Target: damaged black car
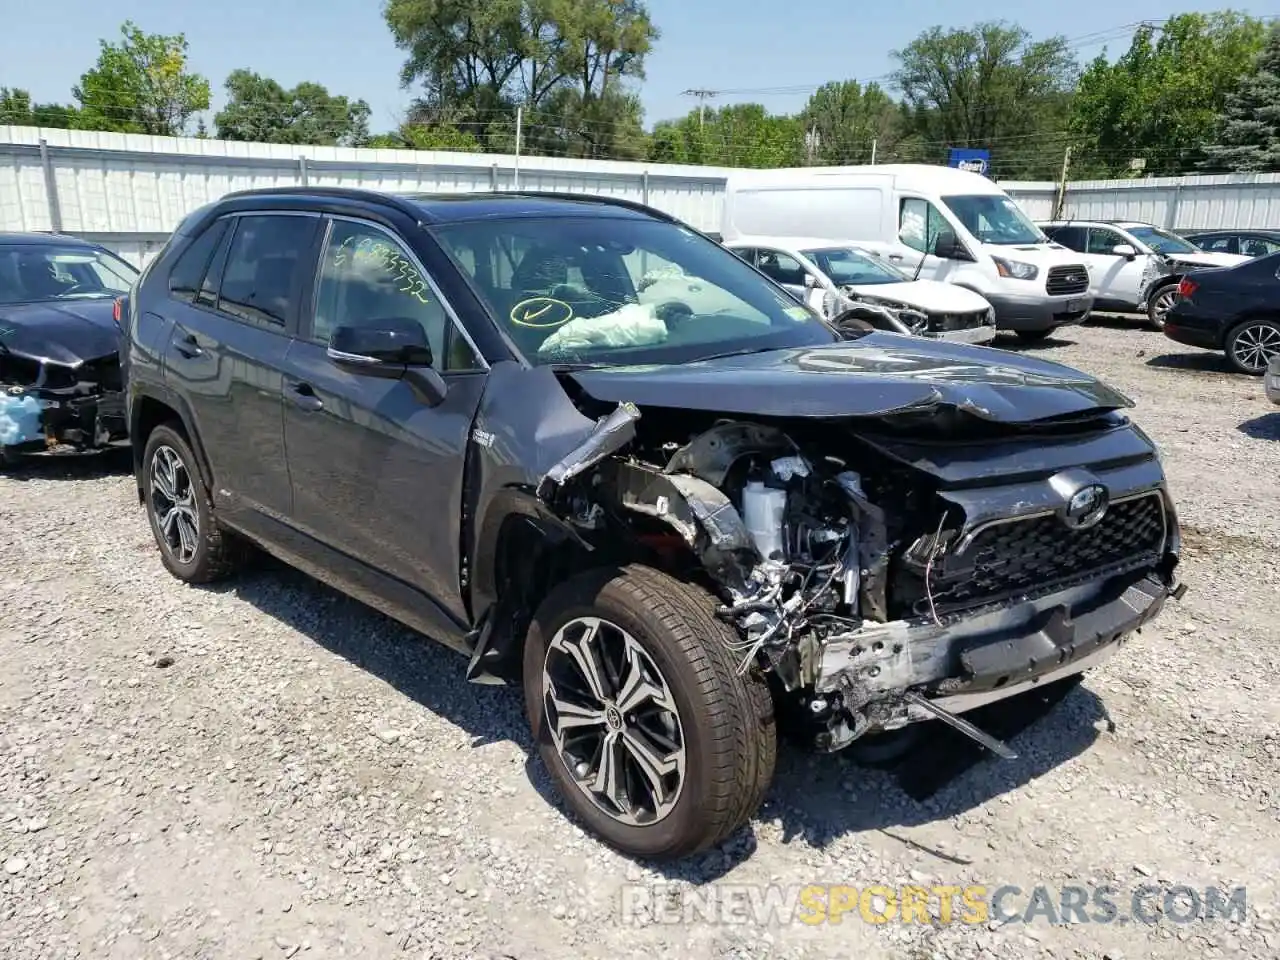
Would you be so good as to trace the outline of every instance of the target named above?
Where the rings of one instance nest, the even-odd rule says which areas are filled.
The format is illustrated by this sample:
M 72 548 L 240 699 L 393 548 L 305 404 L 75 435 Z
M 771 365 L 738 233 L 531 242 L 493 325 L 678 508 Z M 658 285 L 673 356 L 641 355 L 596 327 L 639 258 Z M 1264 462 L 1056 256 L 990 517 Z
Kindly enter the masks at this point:
M 117 299 L 125 295 L 139 273 L 129 263 L 102 247 L 72 237 L 44 234 L 0 234 L 0 461 L 53 449 L 93 450 L 127 437 L 118 349 L 120 332 Z
M 1126 415 L 1127 398 L 1079 371 L 1033 358 L 824 321 L 748 264 L 684 224 L 646 207 L 603 198 L 513 193 L 418 197 L 301 187 L 234 194 L 189 216 L 147 271 L 127 310 L 126 388 L 138 492 L 167 570 L 192 583 L 228 576 L 253 544 L 465 654 L 470 681 L 521 685 L 537 747 L 567 805 L 597 836 L 633 856 L 677 858 L 718 843 L 753 816 L 772 779 L 780 725 L 824 752 L 937 717 L 1007 757 L 1009 748 L 964 718 L 974 706 L 1024 693 L 1099 664 L 1183 590 L 1176 578 L 1179 529 L 1155 445 Z

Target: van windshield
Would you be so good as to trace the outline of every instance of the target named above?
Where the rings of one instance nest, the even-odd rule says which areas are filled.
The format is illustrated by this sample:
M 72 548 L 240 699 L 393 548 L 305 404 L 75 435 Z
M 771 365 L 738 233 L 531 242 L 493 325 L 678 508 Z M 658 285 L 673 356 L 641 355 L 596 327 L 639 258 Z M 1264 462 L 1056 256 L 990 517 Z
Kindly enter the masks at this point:
M 613 365 L 692 362 L 718 356 L 837 342 L 839 336 L 814 313 L 724 247 L 678 224 L 635 217 L 515 217 L 459 222 L 437 226 L 434 232 L 471 281 L 494 320 L 530 363 L 553 365 Z
M 981 242 L 998 245 L 1036 244 L 1048 242 L 1047 238 L 1011 199 L 1002 195 L 960 195 L 943 197 L 943 202 L 971 234 Z

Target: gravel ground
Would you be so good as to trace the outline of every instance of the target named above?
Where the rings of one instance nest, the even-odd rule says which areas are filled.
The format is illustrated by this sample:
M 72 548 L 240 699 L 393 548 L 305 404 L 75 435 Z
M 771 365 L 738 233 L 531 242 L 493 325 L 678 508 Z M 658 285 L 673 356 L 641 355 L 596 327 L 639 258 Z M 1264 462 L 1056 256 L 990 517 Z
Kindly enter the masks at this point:
M 1280 411 L 1266 403 L 1259 381 L 1230 374 L 1219 357 L 1182 349 L 1132 323 L 1096 320 L 1033 351 L 1101 375 L 1137 401 L 1136 417 L 1161 446 L 1184 523 L 1186 598 L 1013 741 L 1019 760 L 970 762 L 932 793 L 911 798 L 894 772 L 785 750 L 772 794 L 757 818 L 724 848 L 677 868 L 652 869 L 626 861 L 584 835 L 554 802 L 529 746 L 517 691 L 466 685 L 461 659 L 302 576 L 269 563 L 216 590 L 187 588 L 163 572 L 122 459 L 31 465 L 0 477 L 0 955 L 13 958 L 322 957 L 864 957 L 1280 957 L 1276 881 L 1280 860 L 1280 704 L 1273 685 L 1280 659 L 1279 517 Z M 633 897 L 663 883 L 706 895 L 768 884 L 922 884 L 1115 885 L 1122 915 L 1136 884 L 1248 887 L 1244 922 L 869 924 L 850 913 L 842 923 L 724 922 L 624 923 L 622 889 L 630 882 Z

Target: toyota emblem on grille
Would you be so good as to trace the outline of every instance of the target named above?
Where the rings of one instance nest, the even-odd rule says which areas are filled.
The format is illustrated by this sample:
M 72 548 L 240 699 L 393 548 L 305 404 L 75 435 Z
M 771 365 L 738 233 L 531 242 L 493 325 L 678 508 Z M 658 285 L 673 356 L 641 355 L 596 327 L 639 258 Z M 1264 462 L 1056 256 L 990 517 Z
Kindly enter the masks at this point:
M 1087 529 L 1097 525 L 1106 514 L 1109 504 L 1109 495 L 1107 489 L 1100 484 L 1090 484 L 1077 490 L 1071 495 L 1061 516 L 1063 523 L 1068 527 L 1075 530 Z

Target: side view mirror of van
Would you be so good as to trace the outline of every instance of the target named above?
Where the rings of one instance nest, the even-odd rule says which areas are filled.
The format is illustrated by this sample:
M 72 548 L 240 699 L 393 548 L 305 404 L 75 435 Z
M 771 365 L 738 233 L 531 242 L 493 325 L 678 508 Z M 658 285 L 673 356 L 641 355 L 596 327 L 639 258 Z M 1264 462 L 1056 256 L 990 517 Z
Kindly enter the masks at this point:
M 944 229 L 937 234 L 934 242 L 932 251 L 934 255 L 942 259 L 963 260 L 973 259 L 952 230 Z

